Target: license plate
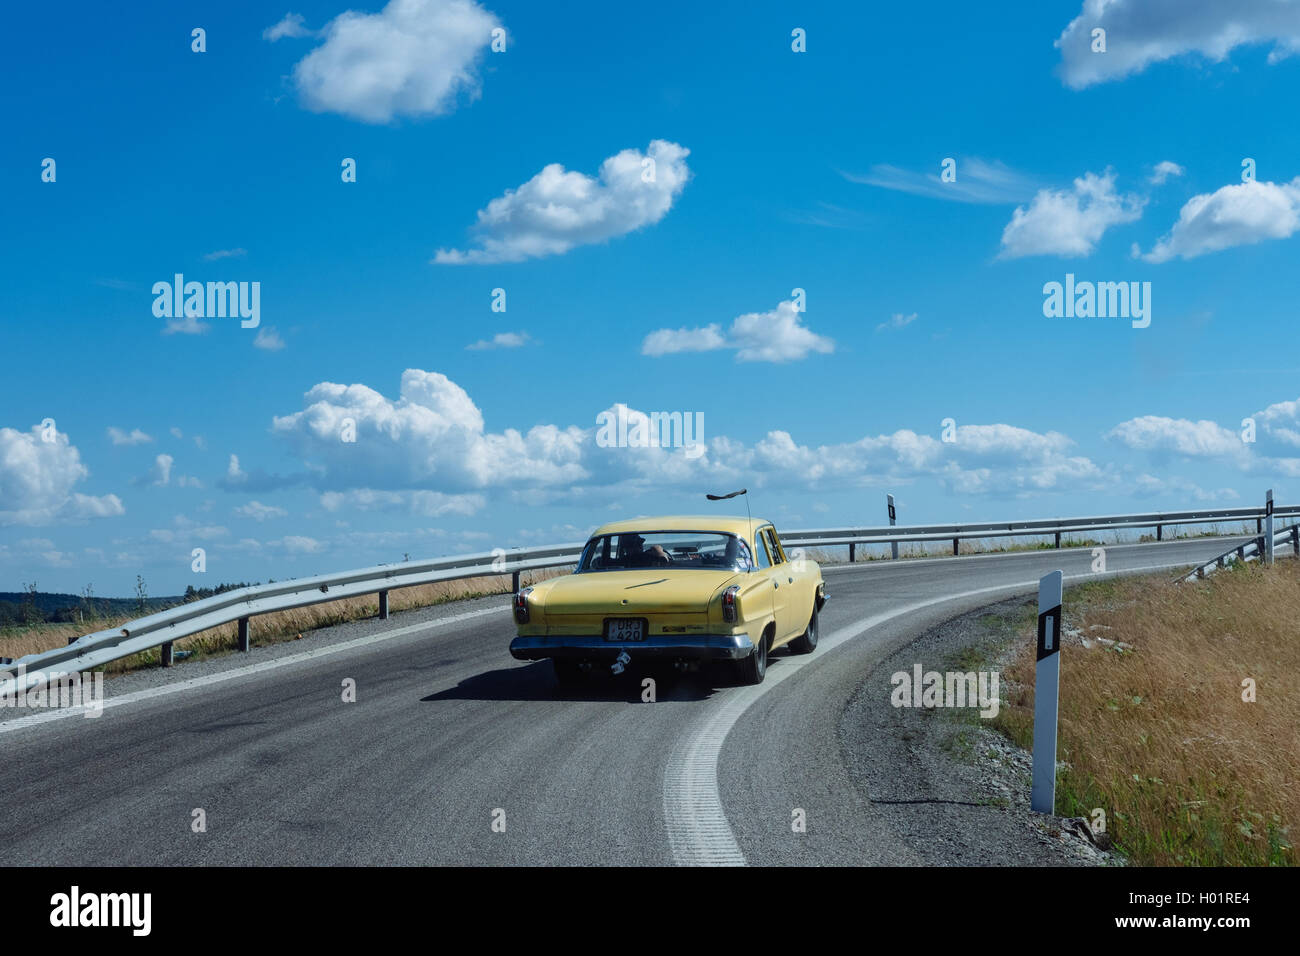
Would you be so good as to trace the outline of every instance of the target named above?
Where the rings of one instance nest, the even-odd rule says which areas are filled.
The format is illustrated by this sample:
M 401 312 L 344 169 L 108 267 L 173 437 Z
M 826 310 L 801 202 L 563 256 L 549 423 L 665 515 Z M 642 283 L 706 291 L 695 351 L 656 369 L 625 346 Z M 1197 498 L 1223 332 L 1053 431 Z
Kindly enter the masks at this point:
M 623 642 L 630 641 L 640 641 L 644 639 L 644 621 L 640 619 L 607 619 L 606 624 L 606 640 Z

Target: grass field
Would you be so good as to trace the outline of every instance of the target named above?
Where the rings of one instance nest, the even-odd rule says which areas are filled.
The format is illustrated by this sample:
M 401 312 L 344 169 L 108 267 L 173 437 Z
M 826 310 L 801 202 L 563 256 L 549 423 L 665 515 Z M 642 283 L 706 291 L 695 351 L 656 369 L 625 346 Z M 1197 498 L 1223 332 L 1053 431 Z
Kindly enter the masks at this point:
M 1300 562 L 1283 558 L 1273 567 L 1239 565 L 1195 583 L 1176 585 L 1163 578 L 1133 578 L 1067 586 L 1065 593 L 1060 698 L 1057 807 L 1059 815 L 1091 817 L 1095 807 L 1105 811 L 1111 837 L 1132 862 L 1141 865 L 1292 865 L 1295 858 L 1293 839 L 1300 808 Z M 1003 706 L 995 724 L 1024 748 L 1032 745 L 1035 618 L 1030 610 L 1017 624 L 1015 659 L 1003 669 Z

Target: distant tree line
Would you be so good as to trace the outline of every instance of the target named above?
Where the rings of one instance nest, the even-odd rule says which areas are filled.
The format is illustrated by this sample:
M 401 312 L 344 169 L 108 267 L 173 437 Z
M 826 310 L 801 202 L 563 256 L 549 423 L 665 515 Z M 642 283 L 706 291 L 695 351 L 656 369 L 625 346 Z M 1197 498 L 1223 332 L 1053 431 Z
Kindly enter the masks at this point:
M 139 616 L 248 586 L 246 582 L 218 584 L 214 587 L 197 588 L 188 586 L 183 596 L 149 597 L 143 577 L 137 576 L 134 598 L 105 598 L 95 596 L 92 585 L 87 585 L 81 594 L 40 592 L 35 582 L 24 582 L 22 592 L 0 592 L 0 627 L 29 626 L 45 623 L 87 623 L 108 617 Z

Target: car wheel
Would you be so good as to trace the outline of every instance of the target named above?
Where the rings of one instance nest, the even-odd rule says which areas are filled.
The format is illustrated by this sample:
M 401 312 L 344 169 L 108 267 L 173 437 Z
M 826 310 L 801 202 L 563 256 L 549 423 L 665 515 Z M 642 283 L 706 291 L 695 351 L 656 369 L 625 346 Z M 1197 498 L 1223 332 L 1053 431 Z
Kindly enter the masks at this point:
M 584 676 L 578 662 L 573 660 L 563 660 L 553 657 L 552 662 L 556 678 L 559 684 L 566 687 L 575 685 L 581 682 Z
M 754 685 L 762 683 L 765 677 L 767 666 L 768 637 L 766 632 L 760 639 L 749 656 L 737 662 L 737 673 L 741 684 Z
M 804 633 L 789 644 L 791 651 L 797 654 L 809 654 L 816 648 L 819 637 L 819 617 L 818 610 L 814 607 L 808 624 Z

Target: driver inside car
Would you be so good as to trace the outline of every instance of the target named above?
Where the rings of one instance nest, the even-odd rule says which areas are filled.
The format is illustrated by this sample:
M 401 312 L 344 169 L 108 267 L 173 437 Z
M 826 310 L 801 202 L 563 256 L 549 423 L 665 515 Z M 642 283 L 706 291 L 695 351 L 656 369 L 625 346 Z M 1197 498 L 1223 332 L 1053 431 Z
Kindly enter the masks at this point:
M 639 535 L 633 534 L 623 537 L 620 543 L 625 566 L 631 568 L 647 567 L 659 564 L 667 565 L 672 563 L 672 557 L 659 545 L 654 545 L 645 550 L 645 539 Z

